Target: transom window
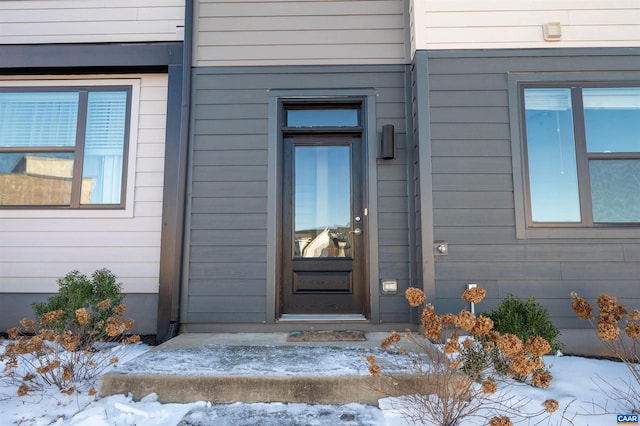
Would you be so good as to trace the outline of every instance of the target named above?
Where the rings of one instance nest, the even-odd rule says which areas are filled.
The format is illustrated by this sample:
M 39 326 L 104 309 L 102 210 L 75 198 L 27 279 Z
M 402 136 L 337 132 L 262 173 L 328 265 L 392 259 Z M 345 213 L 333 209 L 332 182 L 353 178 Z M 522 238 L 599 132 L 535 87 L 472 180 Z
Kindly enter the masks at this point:
M 126 158 L 128 142 L 131 86 L 100 86 L 96 87 L 48 87 L 28 88 L 8 87 L 0 88 L 0 207 L 22 207 L 31 206 L 80 208 L 124 206 Z
M 527 192 L 528 196 L 528 221 L 530 226 L 549 226 L 555 224 L 566 226 L 589 226 L 613 224 L 640 224 L 640 86 L 629 85 L 611 86 L 587 84 L 558 85 L 522 84 L 520 88 L 523 101 L 523 119 L 525 143 Z

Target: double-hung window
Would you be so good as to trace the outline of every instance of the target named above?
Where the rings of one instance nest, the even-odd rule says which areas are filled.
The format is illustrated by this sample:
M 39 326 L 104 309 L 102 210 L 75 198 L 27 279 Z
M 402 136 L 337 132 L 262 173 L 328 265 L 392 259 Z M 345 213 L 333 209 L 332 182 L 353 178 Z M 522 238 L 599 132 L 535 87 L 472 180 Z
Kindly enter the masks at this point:
M 0 87 L 0 208 L 33 207 L 84 208 L 123 208 L 125 200 L 125 177 L 128 143 L 131 102 L 131 86 L 59 87 Z
M 620 225 L 640 225 L 640 84 L 619 83 L 613 84 L 600 84 L 524 83 L 519 85 L 521 104 L 521 123 L 524 142 L 524 168 L 528 227 L 590 227 Z

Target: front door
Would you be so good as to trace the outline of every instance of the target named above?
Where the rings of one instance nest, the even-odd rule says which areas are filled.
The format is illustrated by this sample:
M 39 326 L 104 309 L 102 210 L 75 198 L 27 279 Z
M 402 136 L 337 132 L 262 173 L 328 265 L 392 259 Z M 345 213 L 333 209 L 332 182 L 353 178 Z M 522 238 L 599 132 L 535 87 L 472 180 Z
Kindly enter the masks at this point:
M 281 314 L 365 314 L 366 296 L 364 281 L 365 211 L 363 206 L 362 143 L 360 134 L 328 134 L 324 135 L 284 135 L 283 208 Z

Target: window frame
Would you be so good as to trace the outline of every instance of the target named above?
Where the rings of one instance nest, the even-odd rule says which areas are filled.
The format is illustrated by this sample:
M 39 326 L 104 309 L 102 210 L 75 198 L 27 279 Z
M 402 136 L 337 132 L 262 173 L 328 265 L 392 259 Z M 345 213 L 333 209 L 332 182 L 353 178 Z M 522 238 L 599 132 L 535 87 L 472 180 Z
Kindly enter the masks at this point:
M 628 223 L 593 223 L 589 169 L 588 161 L 604 159 L 609 160 L 640 159 L 640 152 L 628 153 L 612 153 L 608 154 L 587 152 L 584 119 L 584 112 L 581 91 L 586 88 L 640 87 L 640 72 L 586 73 L 509 73 L 508 78 L 509 111 L 510 121 L 516 228 L 517 239 L 538 238 L 640 238 L 640 222 Z M 536 222 L 532 221 L 531 198 L 529 181 L 524 96 L 524 90 L 532 88 L 570 88 L 573 110 L 574 142 L 576 149 L 576 160 L 581 222 Z
M 27 93 L 48 92 L 65 92 L 78 93 L 79 97 L 75 145 L 67 147 L 0 147 L 0 153 L 23 152 L 41 153 L 58 152 L 64 152 L 73 153 L 74 159 L 71 195 L 70 203 L 66 205 L 0 205 L 0 217 L 5 216 L 6 212 L 19 210 L 24 212 L 33 211 L 45 211 L 60 210 L 69 212 L 74 211 L 108 211 L 129 210 L 127 201 L 131 193 L 128 178 L 131 172 L 130 168 L 132 155 L 131 147 L 136 144 L 131 141 L 132 129 L 138 127 L 134 125 L 138 110 L 134 106 L 134 98 L 139 98 L 139 80 L 126 79 L 114 79 L 102 80 L 17 80 L 0 81 L 0 92 L 4 93 L 17 92 Z M 81 191 L 83 175 L 84 151 L 86 140 L 85 130 L 87 126 L 88 99 L 91 92 L 114 92 L 112 91 L 126 92 L 126 102 L 120 188 L 120 203 L 88 204 L 81 204 Z

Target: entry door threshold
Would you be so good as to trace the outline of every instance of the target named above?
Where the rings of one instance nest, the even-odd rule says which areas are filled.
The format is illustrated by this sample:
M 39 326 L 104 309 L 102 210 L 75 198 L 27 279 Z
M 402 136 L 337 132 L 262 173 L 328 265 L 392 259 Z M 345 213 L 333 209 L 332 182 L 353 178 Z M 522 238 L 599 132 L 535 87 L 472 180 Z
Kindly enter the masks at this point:
M 367 318 L 360 314 L 288 314 L 284 314 L 277 320 L 280 322 L 368 322 Z

